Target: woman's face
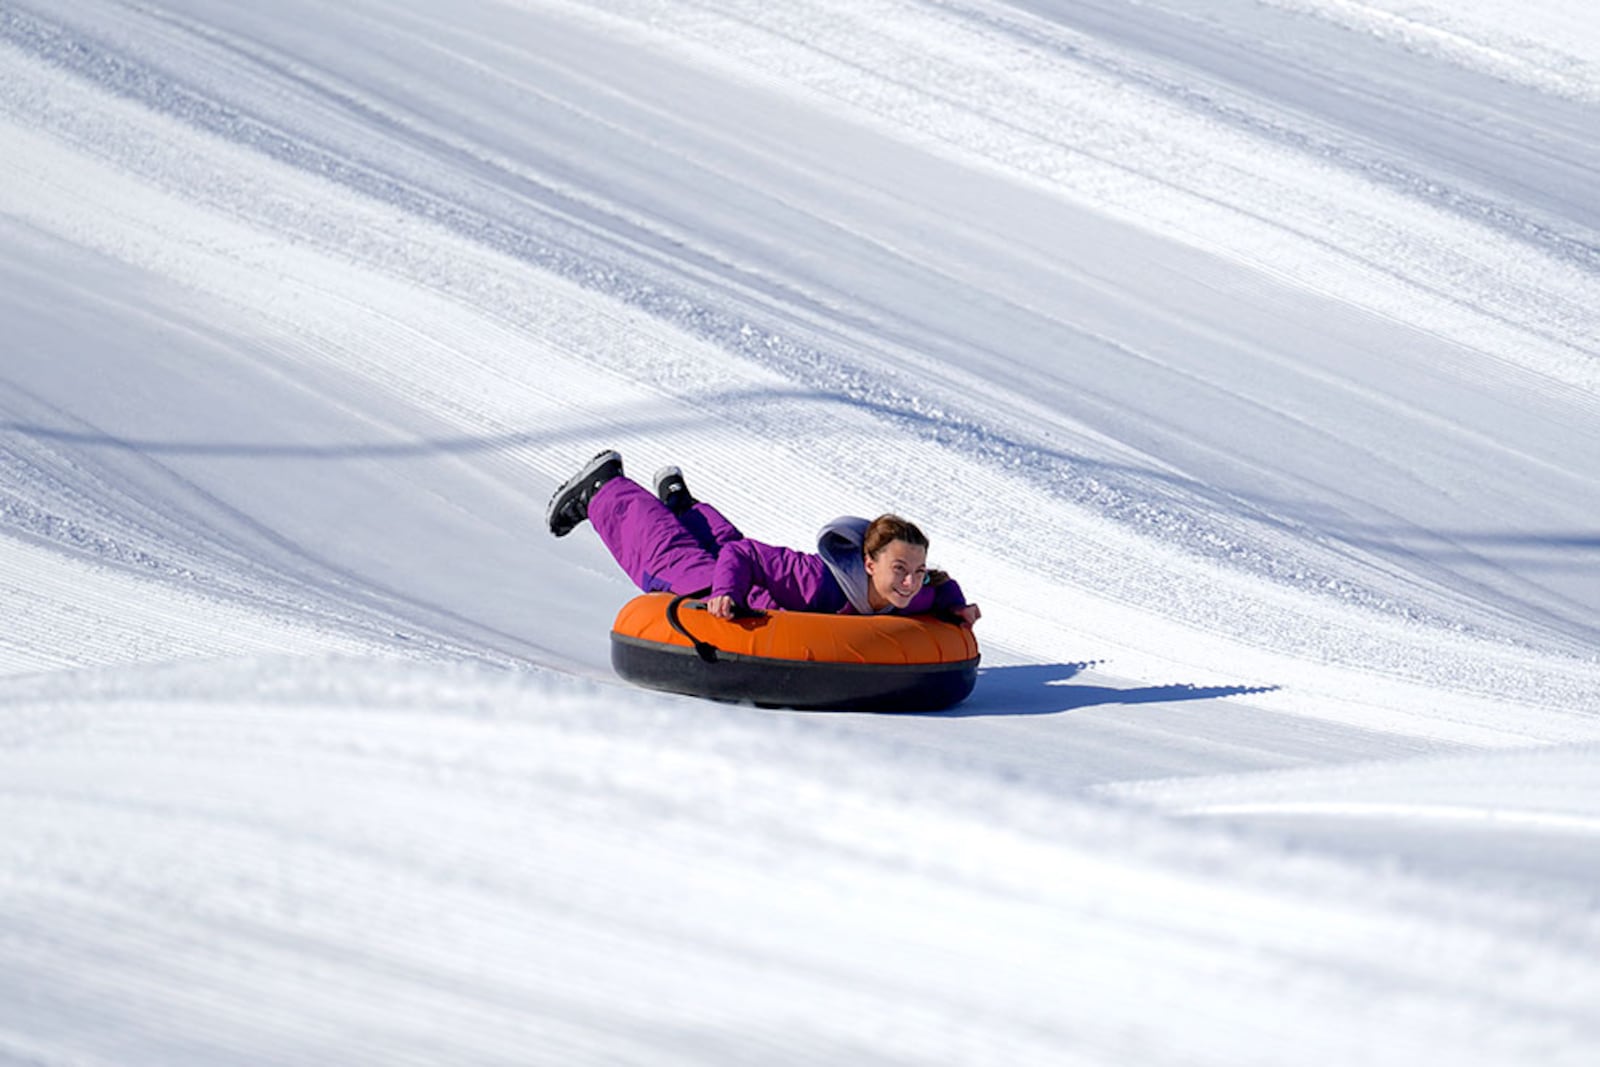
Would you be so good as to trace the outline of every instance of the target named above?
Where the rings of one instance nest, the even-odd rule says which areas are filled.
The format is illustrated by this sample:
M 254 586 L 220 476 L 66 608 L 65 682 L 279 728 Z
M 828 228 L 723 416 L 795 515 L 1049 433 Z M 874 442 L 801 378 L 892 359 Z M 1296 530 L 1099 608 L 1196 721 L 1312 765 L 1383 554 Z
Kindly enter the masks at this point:
M 869 602 L 876 609 L 889 605 L 903 610 L 922 587 L 926 574 L 926 548 L 903 541 L 894 541 L 881 548 L 876 559 L 869 557 L 864 561 L 869 580 Z

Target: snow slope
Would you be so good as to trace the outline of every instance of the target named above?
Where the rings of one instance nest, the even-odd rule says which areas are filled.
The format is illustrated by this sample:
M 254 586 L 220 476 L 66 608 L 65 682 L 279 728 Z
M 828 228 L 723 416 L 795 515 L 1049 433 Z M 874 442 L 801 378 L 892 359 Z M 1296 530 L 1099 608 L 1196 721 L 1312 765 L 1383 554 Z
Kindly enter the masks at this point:
M 0 0 L 0 647 L 0 1063 L 1456 1062 L 1590 1062 L 1597 1052 L 1600 697 L 1600 202 L 1600 25 L 1586 3 L 1546 0 L 1510 19 L 1499 4 L 1277 0 L 517 2 L 15 3 Z M 940 716 L 805 716 L 637 693 L 609 674 L 607 628 L 630 588 L 587 530 L 557 542 L 539 529 L 549 490 L 600 447 L 619 447 L 636 477 L 674 461 L 754 537 L 802 546 L 835 513 L 906 512 L 982 607 L 985 668 L 972 700 Z

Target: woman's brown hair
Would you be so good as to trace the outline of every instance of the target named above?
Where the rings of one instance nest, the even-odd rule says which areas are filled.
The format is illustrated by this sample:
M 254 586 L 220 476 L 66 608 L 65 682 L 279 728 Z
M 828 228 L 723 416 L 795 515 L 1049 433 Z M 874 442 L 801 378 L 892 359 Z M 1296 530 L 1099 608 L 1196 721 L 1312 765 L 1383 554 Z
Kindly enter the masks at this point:
M 870 522 L 863 539 L 863 550 L 865 557 L 875 559 L 888 545 L 897 541 L 904 542 L 927 550 L 930 542 L 917 525 L 894 514 L 885 514 Z M 926 573 L 925 584 L 938 585 L 949 580 L 949 576 L 945 571 L 929 569 Z

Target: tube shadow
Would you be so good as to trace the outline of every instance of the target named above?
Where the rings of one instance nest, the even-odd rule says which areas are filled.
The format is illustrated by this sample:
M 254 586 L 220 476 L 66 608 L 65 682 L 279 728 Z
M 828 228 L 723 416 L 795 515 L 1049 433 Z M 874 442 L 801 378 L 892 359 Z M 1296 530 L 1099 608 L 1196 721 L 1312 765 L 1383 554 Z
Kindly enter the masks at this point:
M 985 668 L 980 671 L 978 686 L 970 698 L 954 708 L 932 714 L 953 717 L 1056 714 L 1096 706 L 1116 704 L 1130 705 L 1205 700 L 1269 692 L 1282 688 L 1275 685 L 1199 686 L 1181 683 L 1121 689 L 1102 685 L 1070 684 L 1070 679 L 1095 663 L 1066 663 L 1045 665 L 1025 665 Z

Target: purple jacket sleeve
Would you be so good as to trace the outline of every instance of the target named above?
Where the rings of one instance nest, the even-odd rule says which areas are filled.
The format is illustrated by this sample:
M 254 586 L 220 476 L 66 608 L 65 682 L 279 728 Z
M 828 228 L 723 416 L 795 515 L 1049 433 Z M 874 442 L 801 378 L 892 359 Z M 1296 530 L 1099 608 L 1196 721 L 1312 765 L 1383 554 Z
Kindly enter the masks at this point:
M 712 579 L 711 596 L 728 595 L 740 606 L 761 609 L 812 610 L 826 568 L 820 557 L 748 539 L 725 544 L 718 557 Z
M 916 593 L 902 614 L 922 614 L 952 612 L 966 605 L 966 600 L 958 583 L 952 579 L 935 586 L 925 586 Z
M 740 606 L 747 605 L 751 589 L 758 584 L 763 571 L 758 554 L 754 549 L 754 542 L 747 539 L 725 545 L 719 555 L 714 569 L 710 597 L 729 596 Z
M 836 584 L 827 576 L 827 567 L 820 556 L 747 539 L 724 544 L 716 562 L 709 596 L 730 596 L 738 606 L 760 610 L 835 611 L 852 612 Z M 953 579 L 937 586 L 925 586 L 918 591 L 903 614 L 922 614 L 955 611 L 967 603 L 960 587 Z

